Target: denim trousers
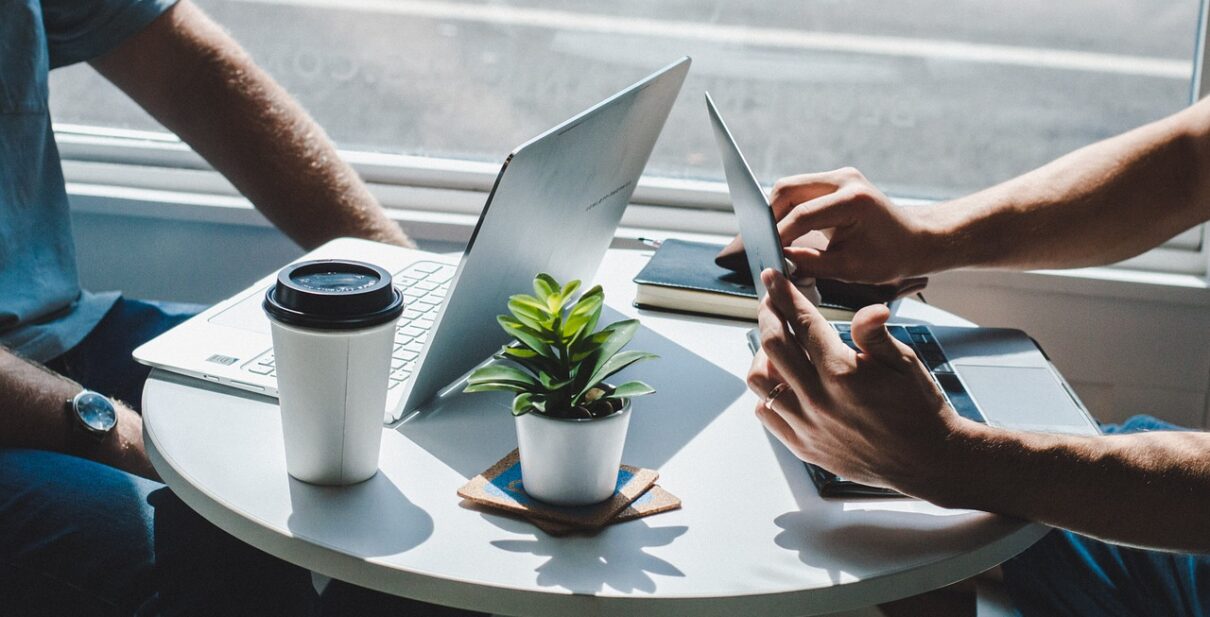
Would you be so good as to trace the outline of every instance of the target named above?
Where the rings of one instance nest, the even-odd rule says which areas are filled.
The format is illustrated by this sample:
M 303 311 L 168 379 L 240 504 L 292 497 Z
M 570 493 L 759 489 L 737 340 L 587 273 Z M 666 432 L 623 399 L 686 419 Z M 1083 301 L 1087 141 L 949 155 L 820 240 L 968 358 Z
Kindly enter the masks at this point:
M 464 612 L 373 592 L 335 580 L 319 595 L 312 585 L 310 572 L 264 553 L 223 532 L 192 511 L 164 485 L 87 460 L 53 452 L 0 448 L 0 614 L 8 616 L 108 616 L 112 615 L 225 616 L 468 615 Z M 91 389 L 128 403 L 137 409 L 149 370 L 130 359 L 133 348 L 193 315 L 202 307 L 120 299 L 82 343 L 47 365 Z

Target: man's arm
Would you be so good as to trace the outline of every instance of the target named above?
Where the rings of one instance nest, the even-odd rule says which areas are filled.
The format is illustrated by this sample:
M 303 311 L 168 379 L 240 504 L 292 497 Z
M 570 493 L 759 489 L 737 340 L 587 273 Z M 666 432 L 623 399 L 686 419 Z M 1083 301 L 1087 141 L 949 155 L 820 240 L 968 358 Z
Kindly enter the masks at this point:
M 83 389 L 80 385 L 47 369 L 29 362 L 0 347 L 0 392 L 4 392 L 4 408 L 0 414 L 0 447 L 37 449 L 63 452 L 87 458 L 152 479 L 158 478 L 144 452 L 141 417 L 119 401 L 113 401 L 118 417 L 117 427 L 102 443 L 93 444 L 81 439 L 73 443 L 69 438 L 72 420 L 68 414 L 66 403 Z
M 188 0 L 183 0 L 142 31 L 92 63 L 96 69 L 191 146 L 248 197 L 266 217 L 302 246 L 310 249 L 336 236 L 355 236 L 412 247 L 413 243 L 387 215 L 352 169 L 342 161 L 325 133 L 280 86 L 258 67 L 233 39 Z
M 979 509 L 1029 519 L 1114 542 L 1149 548 L 1202 553 L 1210 552 L 1210 526 L 1207 522 L 1206 503 L 1210 495 L 1210 433 L 1165 431 L 1098 437 L 1080 437 L 1003 431 L 966 421 L 956 435 L 952 458 L 945 472 L 930 474 L 906 483 L 905 490 L 941 505 Z
M 1210 532 L 1205 505 L 1210 495 L 1210 433 L 1165 432 L 1097 437 L 1081 437 L 1024 433 L 988 427 L 957 416 L 910 348 L 891 337 L 884 325 L 889 314 L 885 306 L 866 307 L 854 317 L 852 333 L 861 353 L 848 348 L 814 306 L 785 279 L 769 270 L 763 277 L 769 292 L 760 312 L 761 346 L 748 377 L 749 387 L 763 398 L 780 382 L 791 386 L 755 411 L 767 428 L 799 457 L 854 481 L 891 488 L 949 507 L 979 509 L 1038 521 L 1118 543 L 1189 552 L 1210 552 Z
M 783 178 L 775 185 L 772 203 L 785 244 L 813 229 L 830 229 L 831 243 L 826 250 L 789 248 L 786 253 L 806 274 L 854 281 L 879 282 L 960 267 L 978 267 L 1019 269 L 1082 267 L 1115 262 L 1142 253 L 1210 216 L 1210 146 L 1210 103 L 1209 99 L 1162 120 L 1081 149 L 1029 173 L 973 195 L 929 206 L 898 208 L 854 169 Z
M 951 254 L 934 267 L 973 266 L 1021 269 L 1084 267 L 1111 263 L 1140 254 L 1210 217 L 1210 141 L 1210 99 L 1169 117 L 1081 149 L 1029 173 L 986 190 L 933 208 L 926 216 L 934 237 L 949 245 L 941 250 Z

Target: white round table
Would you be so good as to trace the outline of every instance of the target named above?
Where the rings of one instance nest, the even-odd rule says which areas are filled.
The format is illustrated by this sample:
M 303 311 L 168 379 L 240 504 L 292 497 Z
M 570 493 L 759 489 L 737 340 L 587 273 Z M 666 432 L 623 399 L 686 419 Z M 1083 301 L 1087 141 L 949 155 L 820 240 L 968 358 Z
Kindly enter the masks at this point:
M 516 447 L 507 396 L 492 394 L 452 395 L 437 407 L 384 434 L 379 474 L 363 484 L 341 488 L 316 487 L 287 476 L 277 402 L 156 370 L 147 383 L 143 405 L 147 448 L 158 472 L 181 499 L 217 526 L 262 550 L 311 570 L 366 587 L 419 600 L 506 615 L 806 615 L 841 611 L 920 593 L 972 576 L 1018 554 L 1047 532 L 1045 527 L 978 512 L 949 510 L 911 499 L 827 500 L 819 498 L 802 465 L 762 428 L 752 412 L 758 400 L 743 383 L 751 358 L 743 335 L 751 325 L 727 320 L 687 317 L 632 308 L 633 276 L 649 256 L 648 252 L 611 250 L 599 274 L 611 310 L 601 320 L 638 315 L 645 326 L 629 348 L 657 352 L 662 359 L 638 365 L 634 371 L 659 391 L 637 400 L 624 456 L 625 463 L 659 470 L 659 484 L 683 500 L 683 509 L 609 527 L 594 537 L 553 537 L 524 522 L 463 507 L 455 490 Z M 926 304 L 905 302 L 897 319 L 957 325 L 968 323 Z

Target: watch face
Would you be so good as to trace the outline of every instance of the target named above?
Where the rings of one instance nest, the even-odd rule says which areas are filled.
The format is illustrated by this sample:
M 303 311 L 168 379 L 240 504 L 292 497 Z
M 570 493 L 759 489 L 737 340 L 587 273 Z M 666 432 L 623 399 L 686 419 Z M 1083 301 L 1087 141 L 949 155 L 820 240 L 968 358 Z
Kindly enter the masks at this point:
M 81 421 L 90 429 L 96 432 L 106 432 L 113 428 L 116 423 L 116 411 L 108 399 L 96 392 L 85 392 L 76 401 L 76 412 Z

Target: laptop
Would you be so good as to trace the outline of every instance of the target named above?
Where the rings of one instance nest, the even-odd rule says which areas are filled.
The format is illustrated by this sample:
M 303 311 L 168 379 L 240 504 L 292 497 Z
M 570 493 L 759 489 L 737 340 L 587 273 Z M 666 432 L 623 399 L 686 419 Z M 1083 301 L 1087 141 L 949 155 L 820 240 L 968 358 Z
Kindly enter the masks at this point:
M 342 258 L 372 262 L 388 270 L 405 296 L 405 311 L 398 324 L 384 420 L 390 426 L 423 407 L 509 340 L 494 318 L 505 309 L 508 297 L 531 288 L 534 274 L 545 271 L 561 281 L 592 279 L 608 247 L 682 85 L 692 60 L 685 57 L 516 148 L 505 160 L 461 259 L 354 239 L 336 239 L 303 256 L 300 260 Z M 277 396 L 271 336 L 260 302 L 277 273 L 271 273 L 244 290 L 135 350 L 134 358 L 150 366 L 265 395 Z
M 913 349 L 959 415 L 988 425 L 1018 430 L 1083 435 L 1100 435 L 1099 428 L 1073 390 L 1034 340 L 1020 330 L 978 327 L 950 327 L 916 324 L 889 324 L 890 334 Z M 758 273 L 769 267 L 788 273 L 773 213 L 762 187 L 756 179 L 708 93 L 705 99 L 714 134 L 723 160 L 726 179 L 749 265 L 761 298 L 765 293 Z M 814 467 L 811 477 L 819 488 L 841 494 L 898 494 L 889 491 L 848 483 Z M 856 351 L 847 322 L 831 322 L 843 341 Z M 750 331 L 748 339 L 754 354 L 759 345 L 759 338 Z

